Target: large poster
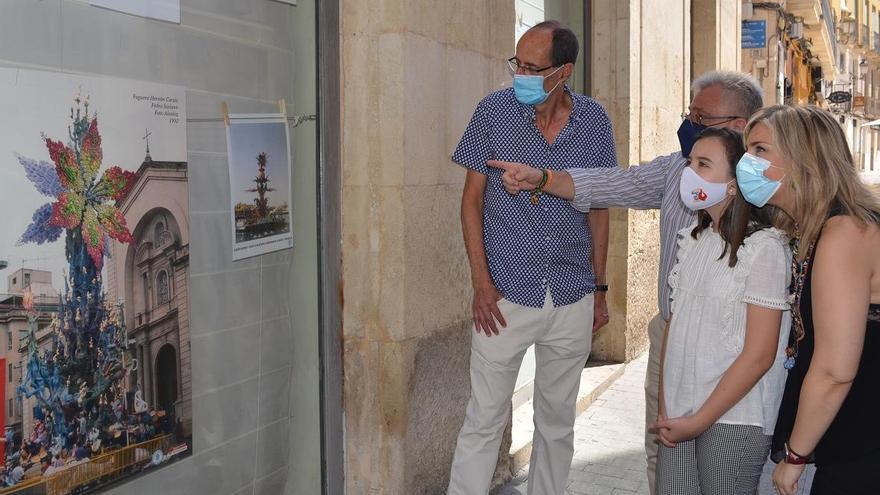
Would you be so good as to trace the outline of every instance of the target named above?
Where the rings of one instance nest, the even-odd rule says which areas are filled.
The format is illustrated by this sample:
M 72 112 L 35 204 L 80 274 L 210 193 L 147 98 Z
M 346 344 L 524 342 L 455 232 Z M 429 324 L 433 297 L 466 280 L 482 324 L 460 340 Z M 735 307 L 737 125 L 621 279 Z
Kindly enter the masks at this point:
M 91 5 L 102 7 L 143 17 L 167 21 L 176 23 L 180 23 L 180 0 L 90 0 Z
M 231 198 L 231 217 L 233 233 L 232 246 L 232 259 L 238 260 L 293 247 L 293 237 L 291 225 L 290 147 L 288 122 L 285 114 L 234 114 L 228 116 L 227 133 L 227 143 Z
M 93 493 L 128 477 L 190 455 L 192 423 L 189 322 L 189 231 L 186 159 L 185 95 L 184 88 L 118 79 L 89 77 L 30 70 L 0 69 L 0 209 L 4 218 L 0 234 L 0 259 L 7 260 L 5 289 L 0 296 L 0 356 L 7 361 L 9 377 L 0 388 L 7 411 L 5 432 L 5 467 L 0 473 L 0 486 L 31 487 L 41 494 Z

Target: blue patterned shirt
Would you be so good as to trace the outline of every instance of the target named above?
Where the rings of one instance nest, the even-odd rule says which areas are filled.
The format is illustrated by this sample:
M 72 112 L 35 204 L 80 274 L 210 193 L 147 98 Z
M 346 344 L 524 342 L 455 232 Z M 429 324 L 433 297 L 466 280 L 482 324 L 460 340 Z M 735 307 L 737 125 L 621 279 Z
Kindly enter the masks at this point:
M 574 303 L 595 290 L 595 279 L 591 262 L 592 240 L 586 214 L 575 209 L 568 201 L 547 195 L 541 196 L 538 205 L 532 205 L 528 191 L 513 196 L 506 192 L 501 181 L 502 170 L 488 168 L 485 161 L 492 159 L 527 163 L 536 167 L 555 170 L 590 167 L 617 167 L 611 124 L 604 109 L 593 99 L 575 93 L 565 86 L 566 93 L 572 98 L 573 106 L 569 120 L 552 145 L 548 143 L 536 125 L 534 107 L 517 102 L 512 88 L 491 93 L 480 102 L 451 159 L 457 163 L 487 176 L 483 212 L 483 238 L 490 274 L 496 287 L 506 299 L 519 305 L 542 308 L 548 288 L 555 307 Z

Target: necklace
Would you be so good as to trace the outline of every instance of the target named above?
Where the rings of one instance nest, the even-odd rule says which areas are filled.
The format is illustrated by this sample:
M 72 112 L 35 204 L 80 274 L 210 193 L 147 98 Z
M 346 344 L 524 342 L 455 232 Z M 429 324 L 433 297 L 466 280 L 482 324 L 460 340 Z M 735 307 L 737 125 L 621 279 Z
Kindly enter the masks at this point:
M 789 301 L 791 305 L 792 315 L 792 328 L 793 334 L 789 339 L 789 345 L 785 351 L 787 356 L 784 365 L 785 369 L 790 370 L 794 368 L 798 354 L 798 347 L 799 343 L 804 337 L 804 328 L 802 316 L 800 310 L 800 305 L 803 288 L 810 268 L 813 252 L 815 245 L 815 241 L 812 241 L 808 247 L 803 260 L 798 261 L 799 239 L 796 238 L 791 241 L 792 255 L 792 279 L 790 288 Z

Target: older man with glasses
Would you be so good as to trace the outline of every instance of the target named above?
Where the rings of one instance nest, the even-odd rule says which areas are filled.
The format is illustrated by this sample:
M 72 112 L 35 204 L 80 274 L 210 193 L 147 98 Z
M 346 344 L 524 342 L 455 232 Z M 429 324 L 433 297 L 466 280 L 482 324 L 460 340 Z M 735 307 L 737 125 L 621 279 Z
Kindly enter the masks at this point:
M 682 122 L 677 132 L 680 150 L 668 155 L 658 157 L 646 164 L 627 168 L 576 168 L 555 174 L 554 184 L 543 186 L 542 193 L 570 200 L 573 207 L 586 212 L 593 208 L 619 207 L 641 209 L 660 209 L 661 250 L 658 290 L 659 313 L 650 321 L 647 329 L 649 337 L 649 359 L 645 385 L 646 401 L 646 425 L 654 422 L 658 415 L 658 402 L 660 355 L 665 329 L 671 315 L 670 289 L 667 280 L 676 258 L 676 233 L 695 222 L 695 214 L 681 202 L 679 194 L 680 178 L 697 135 L 706 127 L 725 127 L 742 131 L 751 115 L 762 107 L 762 89 L 752 76 L 738 72 L 712 71 L 696 79 L 691 86 L 692 99 L 687 113 L 682 113 Z M 490 166 L 504 170 L 502 179 L 509 193 L 516 194 L 539 187 L 543 173 L 540 169 L 543 165 L 490 161 Z M 645 445 L 650 489 L 654 493 L 655 468 L 658 448 L 653 432 L 646 431 Z
M 514 87 L 490 94 L 481 101 L 452 158 L 468 169 L 461 204 L 462 227 L 472 275 L 474 331 L 470 350 L 471 397 L 457 443 L 448 493 L 485 495 L 490 488 L 504 428 L 508 422 L 513 391 L 521 361 L 528 347 L 535 344 L 536 372 L 534 387 L 535 426 L 528 493 L 563 495 L 573 453 L 573 429 L 576 397 L 582 370 L 590 352 L 592 331 L 608 322 L 604 293 L 608 235 L 608 211 L 594 209 L 588 215 L 576 210 L 565 200 L 540 194 L 540 189 L 515 196 L 506 193 L 501 180 L 501 170 L 487 168 L 488 159 L 535 162 L 545 169 L 539 186 L 551 187 L 555 173 L 570 167 L 613 167 L 617 166 L 611 124 L 604 110 L 596 101 L 573 92 L 567 85 L 579 50 L 575 35 L 556 21 L 540 23 L 524 34 L 510 63 Z

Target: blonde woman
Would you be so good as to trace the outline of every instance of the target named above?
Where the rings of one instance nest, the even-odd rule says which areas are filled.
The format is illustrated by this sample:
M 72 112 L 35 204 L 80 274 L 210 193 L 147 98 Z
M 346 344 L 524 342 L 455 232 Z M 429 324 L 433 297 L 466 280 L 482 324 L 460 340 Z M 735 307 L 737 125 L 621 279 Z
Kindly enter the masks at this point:
M 797 240 L 793 264 L 792 300 L 793 322 L 787 353 L 786 367 L 789 371 L 773 441 L 774 460 L 779 461 L 772 480 L 779 494 L 794 494 L 805 463 L 815 460 L 817 467 L 811 494 L 880 494 L 880 433 L 875 420 L 880 404 L 880 203 L 859 179 L 843 130 L 832 115 L 815 107 L 773 106 L 759 111 L 745 127 L 747 151 L 736 168 L 739 187 L 746 199 L 757 206 L 773 204 L 788 214 L 779 218 L 779 226 Z

